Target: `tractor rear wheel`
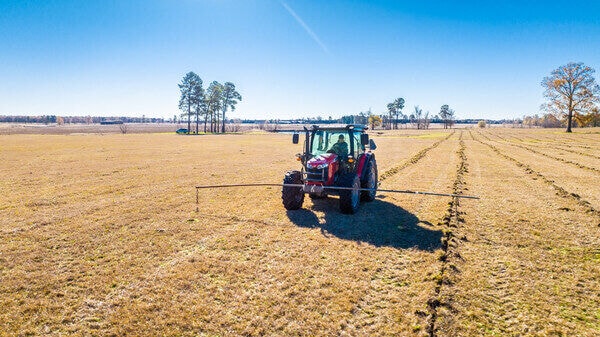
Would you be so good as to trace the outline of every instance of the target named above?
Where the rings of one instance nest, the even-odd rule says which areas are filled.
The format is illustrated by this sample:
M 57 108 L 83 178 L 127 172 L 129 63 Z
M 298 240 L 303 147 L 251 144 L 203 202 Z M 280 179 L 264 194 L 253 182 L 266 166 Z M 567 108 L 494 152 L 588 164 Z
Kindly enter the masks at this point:
M 375 200 L 377 186 L 378 180 L 378 171 L 376 162 L 374 157 L 367 165 L 365 172 L 365 176 L 361 186 L 364 188 L 373 189 L 373 191 L 361 191 L 361 200 L 368 202 Z
M 357 174 L 353 173 L 348 173 L 339 178 L 339 185 L 342 187 L 347 187 L 354 188 L 351 190 L 340 190 L 340 209 L 342 213 L 347 214 L 354 214 L 358 209 L 360 201 L 360 186 L 361 188 L 360 180 Z
M 294 187 L 284 186 L 282 189 L 282 199 L 284 207 L 288 210 L 296 210 L 301 208 L 304 200 L 304 193 L 302 187 Z M 301 172 L 297 171 L 288 171 L 285 175 L 283 180 L 283 184 L 303 184 Z

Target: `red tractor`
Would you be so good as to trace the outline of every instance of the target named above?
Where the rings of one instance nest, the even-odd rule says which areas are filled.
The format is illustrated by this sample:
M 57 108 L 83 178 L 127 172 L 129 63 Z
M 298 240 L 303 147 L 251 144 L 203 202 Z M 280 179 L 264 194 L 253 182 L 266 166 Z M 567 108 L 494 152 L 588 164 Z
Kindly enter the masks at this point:
M 302 207 L 305 193 L 313 199 L 325 198 L 329 194 L 338 194 L 341 213 L 352 214 L 356 212 L 361 200 L 369 202 L 374 200 L 378 185 L 378 174 L 375 156 L 372 152 L 376 147 L 366 132 L 366 127 L 362 125 L 348 125 L 344 127 L 324 127 L 314 126 L 310 129 L 304 128 L 305 137 L 304 148 L 304 153 L 295 155 L 302 164 L 301 171 L 293 170 L 286 173 L 283 182 L 282 197 L 284 207 L 288 210 L 296 210 Z M 299 139 L 299 134 L 294 132 L 293 143 L 298 145 Z

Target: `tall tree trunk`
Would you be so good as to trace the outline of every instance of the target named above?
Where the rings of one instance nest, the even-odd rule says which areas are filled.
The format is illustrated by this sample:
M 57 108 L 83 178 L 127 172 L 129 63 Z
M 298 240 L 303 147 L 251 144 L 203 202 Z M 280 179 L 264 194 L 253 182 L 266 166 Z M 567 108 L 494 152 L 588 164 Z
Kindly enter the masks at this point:
M 222 125 L 221 132 L 224 133 L 225 133 L 225 119 L 226 107 L 224 107 L 222 117 Z
M 573 112 L 573 90 L 571 90 L 569 98 L 568 107 L 568 115 L 567 128 L 566 132 L 569 133 L 573 132 L 572 131 L 571 129 Z
M 188 114 L 187 112 L 188 118 L 188 126 L 187 131 L 188 129 L 187 133 L 189 134 L 190 133 L 191 125 L 191 108 L 189 104 L 188 107 Z

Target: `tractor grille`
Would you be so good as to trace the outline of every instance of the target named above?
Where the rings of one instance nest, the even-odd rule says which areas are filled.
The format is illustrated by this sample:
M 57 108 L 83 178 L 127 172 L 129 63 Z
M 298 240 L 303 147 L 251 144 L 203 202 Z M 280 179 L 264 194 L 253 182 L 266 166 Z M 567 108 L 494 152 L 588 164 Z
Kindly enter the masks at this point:
M 328 176 L 328 167 L 321 169 L 307 169 L 305 173 L 306 175 L 306 181 L 320 182 L 324 182 L 327 180 Z

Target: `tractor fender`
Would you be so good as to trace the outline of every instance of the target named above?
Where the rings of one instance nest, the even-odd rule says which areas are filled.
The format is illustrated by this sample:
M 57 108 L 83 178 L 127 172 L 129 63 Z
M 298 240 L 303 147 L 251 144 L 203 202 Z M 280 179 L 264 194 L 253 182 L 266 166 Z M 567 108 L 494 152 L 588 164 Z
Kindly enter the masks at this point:
M 373 153 L 365 153 L 360 156 L 357 169 L 357 173 L 362 182 L 367 166 L 367 164 L 375 158 Z

